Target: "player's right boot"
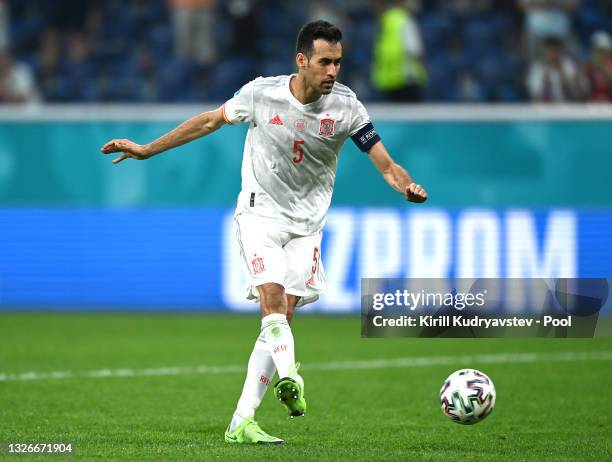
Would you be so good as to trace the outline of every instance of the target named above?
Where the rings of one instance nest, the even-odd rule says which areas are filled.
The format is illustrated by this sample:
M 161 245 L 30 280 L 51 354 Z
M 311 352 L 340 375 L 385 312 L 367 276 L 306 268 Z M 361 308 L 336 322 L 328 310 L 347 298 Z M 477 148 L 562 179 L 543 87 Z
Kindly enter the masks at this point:
M 281 439 L 270 435 L 264 432 L 252 418 L 247 418 L 242 421 L 231 433 L 228 428 L 225 433 L 225 442 L 237 444 L 280 444 L 285 442 Z
M 297 362 L 290 372 L 291 376 L 298 378 L 298 380 L 290 377 L 285 377 L 278 380 L 274 387 L 275 396 L 284 404 L 288 411 L 291 418 L 304 415 L 307 407 L 304 395 L 304 390 L 303 381 L 297 373 L 300 364 Z

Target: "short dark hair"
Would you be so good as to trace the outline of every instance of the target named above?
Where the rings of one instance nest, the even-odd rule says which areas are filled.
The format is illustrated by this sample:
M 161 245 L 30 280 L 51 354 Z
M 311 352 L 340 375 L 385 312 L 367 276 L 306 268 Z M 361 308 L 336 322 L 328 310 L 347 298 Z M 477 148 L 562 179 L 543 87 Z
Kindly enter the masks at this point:
M 339 28 L 328 22 L 323 20 L 317 20 L 305 24 L 301 29 L 298 35 L 296 46 L 296 53 L 304 53 L 309 59 L 312 55 L 314 47 L 314 41 L 318 39 L 323 39 L 328 42 L 332 43 L 336 43 L 340 42 L 342 38 L 342 34 Z

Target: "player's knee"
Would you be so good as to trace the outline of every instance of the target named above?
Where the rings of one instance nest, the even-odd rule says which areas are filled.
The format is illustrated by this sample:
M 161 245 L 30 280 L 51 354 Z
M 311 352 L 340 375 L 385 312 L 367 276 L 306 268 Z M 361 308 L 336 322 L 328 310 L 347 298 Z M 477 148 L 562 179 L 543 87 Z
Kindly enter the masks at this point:
M 282 285 L 274 283 L 266 283 L 257 287 L 260 295 L 260 301 L 263 315 L 275 313 L 287 314 L 287 302 L 284 288 Z

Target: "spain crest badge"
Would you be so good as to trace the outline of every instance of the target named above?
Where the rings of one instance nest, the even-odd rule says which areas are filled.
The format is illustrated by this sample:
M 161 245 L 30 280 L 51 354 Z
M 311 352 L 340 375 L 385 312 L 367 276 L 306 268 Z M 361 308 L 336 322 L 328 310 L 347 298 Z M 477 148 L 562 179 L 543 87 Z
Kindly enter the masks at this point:
M 333 119 L 325 118 L 320 121 L 320 126 L 319 135 L 326 136 L 324 137 L 329 137 L 334 135 L 334 125 L 335 121 Z

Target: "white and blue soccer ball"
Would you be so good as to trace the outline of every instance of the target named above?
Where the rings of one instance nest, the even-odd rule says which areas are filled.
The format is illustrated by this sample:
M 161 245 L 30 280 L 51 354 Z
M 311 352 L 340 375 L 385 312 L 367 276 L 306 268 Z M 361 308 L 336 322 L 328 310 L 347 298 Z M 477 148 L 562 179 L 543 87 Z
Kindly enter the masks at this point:
M 495 404 L 496 398 L 496 393 L 494 385 L 492 381 L 486 374 L 474 369 L 461 369 L 451 374 L 444 382 L 440 390 L 440 396 L 441 408 L 445 415 L 455 422 L 460 424 L 469 425 L 477 423 L 486 418 L 491 412 Z

